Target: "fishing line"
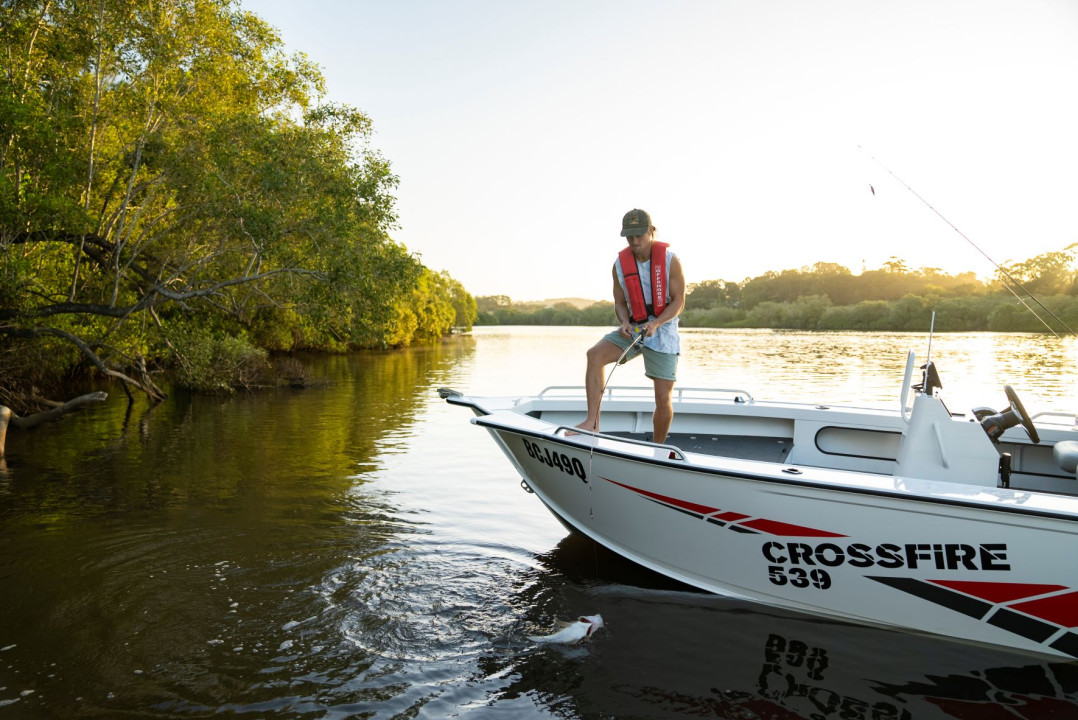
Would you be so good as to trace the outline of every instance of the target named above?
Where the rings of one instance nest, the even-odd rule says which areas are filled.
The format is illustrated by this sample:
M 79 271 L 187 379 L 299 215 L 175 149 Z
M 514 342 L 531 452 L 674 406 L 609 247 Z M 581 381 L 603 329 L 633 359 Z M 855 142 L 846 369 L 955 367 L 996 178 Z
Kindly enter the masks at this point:
M 1038 306 L 1053 318 L 1072 335 L 1078 336 L 1066 323 L 1047 307 L 1032 293 L 1013 277 L 930 203 L 874 156 L 858 144 L 857 148 L 864 152 L 875 162 L 949 226 L 993 265 L 1004 278 L 1027 294 Z M 1059 334 L 1006 282 L 1002 285 L 1054 335 L 1058 338 Z M 872 187 L 873 196 L 876 192 Z
M 596 408 L 595 419 L 592 430 L 597 433 L 601 411 L 602 400 L 610 383 L 614 371 L 624 362 L 626 357 L 632 349 L 643 342 L 646 334 L 637 328 L 638 334 L 631 344 L 623 351 L 609 373 L 602 387 Z M 593 435 L 589 448 L 588 477 L 593 478 L 592 467 L 596 439 Z M 594 518 L 591 500 L 593 483 L 589 481 L 589 518 Z
M 602 399 L 606 392 L 613 374 L 618 367 L 625 362 L 625 358 L 634 347 L 638 344 L 642 344 L 646 334 L 637 328 L 638 333 L 633 341 L 621 354 L 609 373 L 602 389 L 597 406 L 595 418 L 595 425 L 599 425 L 599 420 L 601 409 Z

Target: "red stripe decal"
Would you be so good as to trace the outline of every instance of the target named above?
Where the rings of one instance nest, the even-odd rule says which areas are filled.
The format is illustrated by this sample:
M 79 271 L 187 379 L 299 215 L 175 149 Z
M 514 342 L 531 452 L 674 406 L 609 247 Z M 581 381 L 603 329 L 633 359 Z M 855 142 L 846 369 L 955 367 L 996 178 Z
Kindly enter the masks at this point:
M 633 487 L 607 478 L 603 478 L 608 481 L 645 496 L 689 511 L 703 515 L 714 513 L 720 509 L 686 501 Z
M 994 603 L 1006 603 L 1012 601 L 1067 589 L 1065 586 L 1042 584 L 1008 583 L 979 581 L 961 581 L 931 580 L 932 583 L 941 586 Z
M 1062 595 L 1011 605 L 1009 606 L 1014 609 L 1033 616 L 1065 627 L 1072 628 L 1078 626 L 1078 592 L 1071 592 Z
M 746 522 L 736 523 L 741 526 L 779 536 L 804 537 L 847 537 L 844 535 L 767 519 L 757 518 Z M 603 478 L 607 481 L 652 499 L 695 513 L 706 515 L 721 513 L 720 509 L 667 496 L 633 487 L 608 478 Z M 727 511 L 713 517 L 717 519 L 734 522 L 750 516 L 735 512 Z
M 806 537 L 846 537 L 845 535 L 787 523 L 760 518 L 740 523 L 740 525 L 771 534 L 779 536 Z

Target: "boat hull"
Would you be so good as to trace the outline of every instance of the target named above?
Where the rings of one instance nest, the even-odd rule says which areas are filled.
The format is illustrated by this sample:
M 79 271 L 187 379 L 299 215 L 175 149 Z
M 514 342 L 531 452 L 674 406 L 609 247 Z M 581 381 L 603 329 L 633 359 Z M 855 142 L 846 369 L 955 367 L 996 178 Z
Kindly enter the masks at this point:
M 983 502 L 979 492 L 926 495 L 906 492 L 897 478 L 890 489 L 813 481 L 796 468 L 769 463 L 734 462 L 703 467 L 654 446 L 580 441 L 548 431 L 502 425 L 490 418 L 479 418 L 540 500 L 565 523 L 617 553 L 655 571 L 701 589 L 798 611 L 866 624 L 905 629 L 1059 657 L 1078 658 L 1078 570 L 1073 552 L 1078 538 L 1078 517 L 1023 507 L 1020 499 L 1004 505 Z

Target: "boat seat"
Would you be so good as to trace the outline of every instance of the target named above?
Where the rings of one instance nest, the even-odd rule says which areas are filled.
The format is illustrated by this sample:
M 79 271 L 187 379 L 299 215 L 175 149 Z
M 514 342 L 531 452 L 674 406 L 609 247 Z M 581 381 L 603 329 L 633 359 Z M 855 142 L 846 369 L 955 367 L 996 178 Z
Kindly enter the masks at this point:
M 1053 451 L 1054 458 L 1060 468 L 1069 473 L 1078 473 L 1078 441 L 1064 441 L 1054 444 Z

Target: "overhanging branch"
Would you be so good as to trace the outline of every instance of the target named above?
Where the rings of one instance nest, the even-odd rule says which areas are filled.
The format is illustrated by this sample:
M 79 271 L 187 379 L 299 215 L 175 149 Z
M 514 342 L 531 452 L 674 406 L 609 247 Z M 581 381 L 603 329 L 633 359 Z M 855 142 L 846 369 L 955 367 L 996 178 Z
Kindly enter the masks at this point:
M 39 326 L 34 328 L 18 328 L 10 327 L 0 327 L 0 333 L 14 337 L 33 338 L 45 336 L 51 336 L 61 338 L 75 345 L 81 353 L 85 357 L 104 375 L 118 380 L 124 385 L 125 391 L 129 387 L 137 388 L 155 401 L 164 399 L 165 395 L 147 376 L 140 381 L 133 378 L 117 370 L 110 368 L 93 350 L 85 341 L 73 334 L 56 328 Z
M 6 434 L 9 424 L 21 428 L 31 428 L 48 421 L 54 420 L 63 415 L 92 402 L 104 402 L 107 398 L 107 393 L 99 391 L 78 397 L 45 411 L 24 417 L 17 416 L 8 408 L 0 405 L 0 459 L 5 456 Z

